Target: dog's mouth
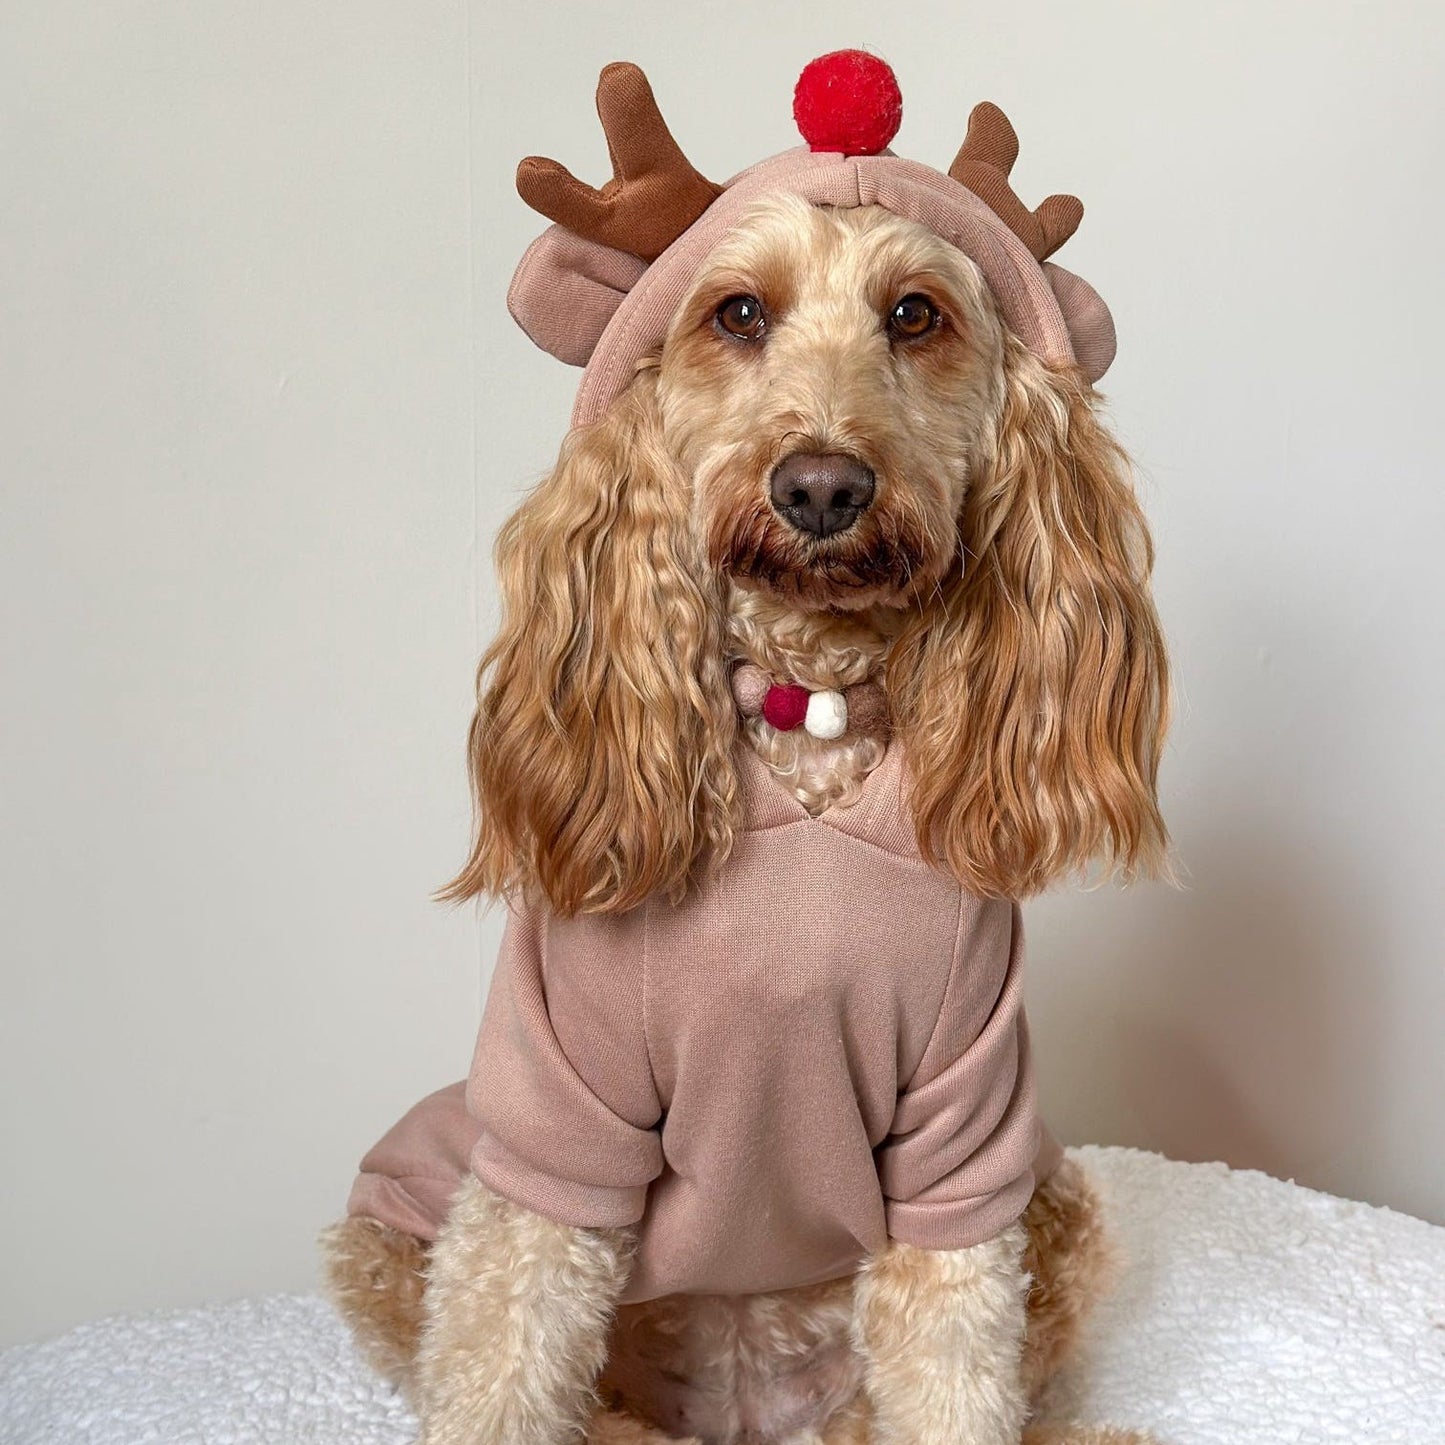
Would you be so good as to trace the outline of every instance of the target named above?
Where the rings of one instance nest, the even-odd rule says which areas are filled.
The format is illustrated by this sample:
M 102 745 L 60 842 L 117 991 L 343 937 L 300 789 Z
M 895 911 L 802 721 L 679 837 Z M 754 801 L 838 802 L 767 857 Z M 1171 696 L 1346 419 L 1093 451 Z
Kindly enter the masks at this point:
M 720 519 L 710 544 L 711 563 L 730 578 L 759 587 L 808 609 L 855 610 L 879 604 L 898 605 L 910 601 L 935 578 L 936 566 L 926 537 L 885 508 L 872 509 L 845 531 L 825 538 L 812 537 L 792 526 L 762 499 L 742 514 Z

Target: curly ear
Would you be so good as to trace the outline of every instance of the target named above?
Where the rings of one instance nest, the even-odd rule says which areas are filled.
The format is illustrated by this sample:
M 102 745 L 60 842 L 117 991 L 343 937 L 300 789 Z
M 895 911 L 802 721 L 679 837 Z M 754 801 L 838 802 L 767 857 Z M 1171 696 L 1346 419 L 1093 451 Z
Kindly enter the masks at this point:
M 1125 879 L 1162 872 L 1169 843 L 1156 797 L 1156 776 L 1168 712 L 1167 658 L 1148 584 L 1153 545 L 1129 483 L 1127 460 L 1095 416 L 1093 392 L 1075 374 L 1051 370 L 1010 337 L 1006 360 L 1006 399 L 993 456 L 966 496 L 961 520 L 959 564 L 896 644 L 889 661 L 889 686 L 910 766 L 914 818 L 922 853 L 979 893 L 1022 898 L 1097 860 Z
M 688 528 L 689 492 L 662 444 L 655 403 L 655 377 L 645 370 L 601 419 L 568 435 L 557 466 L 502 528 L 495 551 L 504 612 L 500 633 L 482 660 L 468 751 L 477 821 L 467 865 L 439 896 L 448 899 L 541 892 L 560 914 L 622 912 L 659 890 L 678 897 L 702 865 L 725 856 L 731 845 L 737 790 L 731 753 L 737 726 L 724 671 L 721 603 Z

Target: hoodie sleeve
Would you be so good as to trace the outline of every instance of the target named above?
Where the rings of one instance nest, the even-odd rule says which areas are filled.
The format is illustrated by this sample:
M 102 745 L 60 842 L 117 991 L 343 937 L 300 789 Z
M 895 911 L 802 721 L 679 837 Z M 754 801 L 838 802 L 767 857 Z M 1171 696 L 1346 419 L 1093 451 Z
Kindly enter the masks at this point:
M 488 997 L 467 1089 L 467 1105 L 481 1130 L 471 1154 L 471 1169 L 485 1185 L 512 1201 L 562 1223 L 588 1227 L 618 1227 L 642 1219 L 648 1186 L 664 1167 L 658 1125 L 662 1111 L 652 1078 L 643 1029 L 644 963 L 641 928 L 635 917 L 558 919 L 542 909 L 523 906 L 511 913 Z
M 889 1136 L 877 1150 L 890 1237 L 922 1248 L 965 1248 L 992 1238 L 1022 1215 L 1034 1188 L 1034 1165 L 1042 1144 L 1021 992 L 1022 928 L 1018 907 L 1004 900 L 981 900 L 964 897 L 955 949 L 938 1019 L 919 1066 L 899 1096 Z

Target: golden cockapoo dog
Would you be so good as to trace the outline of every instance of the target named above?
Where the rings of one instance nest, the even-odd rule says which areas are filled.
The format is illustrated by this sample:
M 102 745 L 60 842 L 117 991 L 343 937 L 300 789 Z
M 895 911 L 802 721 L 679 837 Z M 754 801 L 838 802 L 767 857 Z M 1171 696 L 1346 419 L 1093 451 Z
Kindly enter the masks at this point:
M 729 857 L 739 812 L 736 748 L 751 747 L 811 815 L 848 807 L 891 747 L 906 758 L 911 812 L 925 857 L 975 895 L 1019 899 L 1095 861 L 1130 877 L 1158 870 L 1166 844 L 1154 789 L 1167 692 L 1164 648 L 1147 586 L 1151 546 L 1120 455 L 1079 369 L 1045 362 L 1013 333 L 977 263 L 926 227 L 875 204 L 842 208 L 761 195 L 704 261 L 675 310 L 665 339 L 601 416 L 568 435 L 557 466 L 502 529 L 497 552 L 505 620 L 483 664 L 470 754 L 480 819 L 475 847 L 450 896 L 536 894 L 562 915 L 625 911 L 656 895 L 680 895 Z M 1071 1349 L 1107 1266 L 1097 1199 L 1077 1164 L 1066 1160 L 1036 1190 L 1018 1222 L 966 1249 L 925 1249 L 893 1240 L 845 1277 L 771 1294 L 674 1296 L 620 1305 L 634 1245 L 631 1229 L 562 1225 L 465 1178 L 434 1244 L 358 1215 L 328 1233 L 330 1289 L 369 1358 L 414 1400 L 427 1445 L 628 1445 L 675 1440 L 967 1445 L 1133 1440 L 1121 1431 L 1029 1424 L 1030 1407 Z M 892 733 L 829 739 L 737 714 L 728 674 L 741 661 L 814 690 L 876 681 L 885 687 Z M 827 908 L 850 909 L 846 880 L 803 878 Z

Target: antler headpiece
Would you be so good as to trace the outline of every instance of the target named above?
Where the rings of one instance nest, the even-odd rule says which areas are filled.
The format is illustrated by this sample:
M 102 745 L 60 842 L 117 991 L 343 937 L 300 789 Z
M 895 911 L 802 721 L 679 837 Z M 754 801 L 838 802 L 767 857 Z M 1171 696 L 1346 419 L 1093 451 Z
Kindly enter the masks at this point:
M 1036 210 L 1030 211 L 1012 190 L 1008 179 L 1019 152 L 1018 134 L 1002 111 L 991 102 L 980 102 L 970 114 L 966 137 L 947 173 L 987 203 L 994 212 L 1027 245 L 1036 259 L 1042 262 L 1071 237 L 1082 219 L 1084 207 L 1076 196 L 1050 195 Z
M 517 169 L 516 186 L 525 203 L 575 234 L 652 262 L 708 208 L 724 189 L 704 178 L 691 166 L 665 124 L 645 75 L 636 65 L 620 61 L 602 69 L 595 98 L 613 169 L 613 178 L 598 190 L 580 181 L 556 161 L 535 156 L 523 160 Z
M 1079 199 L 1055 194 L 1030 211 L 1008 182 L 1020 146 L 1014 129 L 998 106 L 981 102 L 970 115 L 966 137 L 946 175 L 886 150 L 901 121 L 901 98 L 891 69 L 863 51 L 843 51 L 815 60 L 805 69 L 795 92 L 794 113 L 808 146 L 754 165 L 723 187 L 704 178 L 687 160 L 666 126 L 644 74 L 633 64 L 607 65 L 598 82 L 597 107 L 608 146 L 614 177 L 596 190 L 552 160 L 530 157 L 518 167 L 517 186 L 523 200 L 555 223 L 523 256 L 507 299 L 513 315 L 537 344 L 569 363 L 587 366 L 573 418 L 580 424 L 594 419 L 626 384 L 640 359 L 660 345 L 676 305 L 704 258 L 758 196 L 781 191 L 833 206 L 881 205 L 932 230 L 968 254 L 982 270 L 1009 324 L 1024 342 L 1050 363 L 1076 364 L 1091 382 L 1103 375 L 1115 353 L 1114 330 L 1105 304 L 1085 282 L 1047 260 L 1076 230 L 1084 211 Z

